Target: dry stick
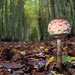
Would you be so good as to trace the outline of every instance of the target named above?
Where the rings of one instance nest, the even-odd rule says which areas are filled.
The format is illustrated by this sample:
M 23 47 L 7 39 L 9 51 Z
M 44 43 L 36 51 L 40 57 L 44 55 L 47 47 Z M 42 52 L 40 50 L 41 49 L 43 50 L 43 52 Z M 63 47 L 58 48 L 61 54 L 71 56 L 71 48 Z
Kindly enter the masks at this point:
M 59 69 L 61 73 L 62 71 L 62 54 L 61 43 L 61 39 L 59 38 L 57 38 L 57 66 Z

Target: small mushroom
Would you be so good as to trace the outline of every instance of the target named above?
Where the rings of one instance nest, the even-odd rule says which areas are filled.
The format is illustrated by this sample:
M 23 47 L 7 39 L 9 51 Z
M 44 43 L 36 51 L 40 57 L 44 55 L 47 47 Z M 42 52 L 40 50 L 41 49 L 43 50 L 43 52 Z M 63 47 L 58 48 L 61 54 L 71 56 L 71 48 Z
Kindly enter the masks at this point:
M 61 37 L 62 39 L 65 35 L 66 34 L 72 33 L 71 32 L 70 24 L 68 23 L 69 22 L 64 19 L 55 19 L 51 21 L 48 26 L 48 32 L 52 35 L 54 35 L 57 39 L 57 66 L 59 69 L 61 73 L 62 71 L 62 55 L 61 42 Z

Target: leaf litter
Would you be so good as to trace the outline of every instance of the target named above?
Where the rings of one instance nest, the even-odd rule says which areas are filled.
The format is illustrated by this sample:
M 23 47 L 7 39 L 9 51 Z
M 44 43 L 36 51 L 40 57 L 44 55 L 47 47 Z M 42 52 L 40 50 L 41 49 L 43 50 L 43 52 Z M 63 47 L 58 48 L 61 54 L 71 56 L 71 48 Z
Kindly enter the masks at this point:
M 59 70 L 60 69 L 56 67 L 56 63 L 57 55 L 56 56 L 57 51 L 57 47 L 56 38 L 55 40 L 39 41 L 32 41 L 26 42 L 28 41 L 18 42 L 0 42 L 0 74 L 3 75 L 29 75 L 31 74 L 36 75 L 74 75 L 75 73 L 75 38 L 72 38 L 68 39 L 63 39 L 62 42 L 62 62 L 63 74 L 60 74 Z

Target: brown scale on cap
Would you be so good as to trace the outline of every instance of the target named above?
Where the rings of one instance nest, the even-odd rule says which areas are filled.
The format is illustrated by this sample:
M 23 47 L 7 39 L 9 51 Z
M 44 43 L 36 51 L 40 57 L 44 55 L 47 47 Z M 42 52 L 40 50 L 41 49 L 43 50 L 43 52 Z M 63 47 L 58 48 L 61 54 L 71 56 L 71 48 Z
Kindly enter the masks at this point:
M 61 21 L 59 22 L 64 21 L 65 21 L 65 19 L 57 18 L 59 19 L 55 19 L 51 21 Z
M 68 22 L 67 20 L 63 19 L 58 18 L 60 19 L 55 19 L 50 22 L 48 26 L 48 31 L 49 33 L 54 35 L 55 34 L 67 34 L 71 32 L 71 30 L 70 26 L 71 26 Z

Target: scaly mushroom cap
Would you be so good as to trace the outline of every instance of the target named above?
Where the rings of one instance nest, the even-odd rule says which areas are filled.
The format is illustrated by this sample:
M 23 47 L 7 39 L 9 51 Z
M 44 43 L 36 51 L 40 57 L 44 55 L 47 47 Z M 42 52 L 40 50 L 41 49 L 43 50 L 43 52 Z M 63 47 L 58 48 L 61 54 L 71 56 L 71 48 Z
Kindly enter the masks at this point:
M 48 31 L 50 34 L 51 35 L 56 35 L 67 34 L 71 33 L 71 25 L 68 23 L 69 22 L 64 19 L 55 19 L 51 21 L 48 26 Z

